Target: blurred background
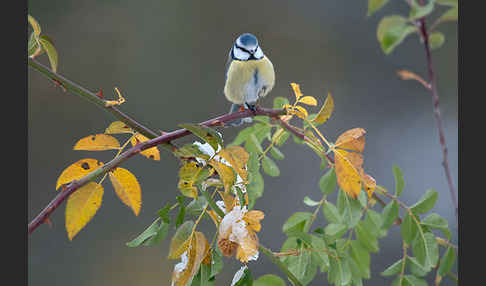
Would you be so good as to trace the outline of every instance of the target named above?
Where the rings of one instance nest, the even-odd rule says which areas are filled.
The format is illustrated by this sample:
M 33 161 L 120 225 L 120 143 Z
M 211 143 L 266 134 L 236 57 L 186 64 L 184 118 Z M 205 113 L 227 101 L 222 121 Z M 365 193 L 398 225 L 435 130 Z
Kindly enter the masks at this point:
M 402 200 L 409 205 L 415 203 L 428 188 L 439 191 L 439 198 L 433 210 L 449 221 L 453 235 L 453 243 L 458 243 L 454 214 L 442 163 L 442 156 L 430 94 L 417 81 L 400 81 L 395 72 L 400 69 L 409 69 L 427 79 L 424 49 L 416 35 L 410 36 L 389 56 L 384 55 L 376 38 L 377 25 L 382 16 L 396 13 L 409 15 L 405 1 L 393 1 L 371 18 L 366 17 L 367 1 L 203 1 L 120 0 L 92 1 L 46 1 L 28 1 L 28 12 L 40 22 L 44 33 L 52 38 L 59 53 L 59 73 L 92 91 L 103 89 L 106 98 L 116 95 L 112 89 L 117 86 L 128 101 L 120 109 L 152 129 L 170 131 L 182 122 L 199 122 L 226 113 L 230 105 L 223 96 L 224 72 L 228 52 L 237 36 L 246 31 L 257 36 L 263 49 L 276 67 L 276 86 L 261 104 L 270 108 L 274 96 L 293 98 L 289 82 L 299 83 L 304 94 L 314 96 L 322 104 L 329 91 L 335 98 L 335 110 L 330 120 L 321 129 L 332 142 L 344 131 L 356 127 L 367 129 L 364 169 L 381 185 L 394 189 L 392 164 L 403 169 L 406 185 Z M 177 183 L 178 161 L 162 148 L 160 163 L 137 155 L 122 165 L 137 175 L 142 188 L 142 210 L 137 218 L 116 196 L 110 183 L 106 183 L 102 206 L 93 219 L 72 241 L 68 240 L 64 225 L 64 204 L 50 218 L 54 227 L 42 225 L 28 238 L 28 285 L 169 285 L 174 262 L 167 260 L 169 239 L 174 232 L 172 227 L 167 240 L 157 246 L 132 248 L 124 246 L 152 223 L 158 210 L 178 194 Z M 32 220 L 56 194 L 55 183 L 62 170 L 79 159 L 93 157 L 106 162 L 114 156 L 114 152 L 72 151 L 73 146 L 80 137 L 102 132 L 115 118 L 85 100 L 64 92 L 36 71 L 28 70 L 28 220 Z M 262 243 L 274 250 L 279 250 L 286 237 L 280 228 L 293 211 L 313 211 L 302 202 L 305 195 L 317 200 L 321 197 L 317 182 L 323 173 L 319 168 L 320 159 L 308 148 L 289 140 L 281 149 L 286 155 L 285 161 L 277 161 L 282 175 L 276 179 L 265 175 L 265 191 L 254 207 L 266 213 L 259 236 Z M 441 109 L 454 185 L 458 186 L 457 28 L 455 23 L 444 23 L 439 28 L 446 36 L 445 46 L 433 52 L 433 62 L 437 75 Z M 372 279 L 364 281 L 365 285 L 390 285 L 392 279 L 382 277 L 378 274 L 402 256 L 402 250 L 399 227 L 391 227 L 388 237 L 380 240 L 380 252 L 372 255 Z M 258 261 L 248 264 L 255 278 L 268 273 L 286 277 L 262 254 Z M 230 285 L 233 275 L 240 265 L 235 259 L 225 259 L 225 270 L 217 277 L 216 285 Z M 224 140 L 231 143 L 240 128 L 224 129 Z M 319 273 L 310 285 L 327 285 L 327 276 Z M 215 228 L 208 222 L 201 229 L 211 236 Z M 321 213 L 315 227 L 325 225 L 325 220 Z M 194 141 L 194 136 L 177 141 L 177 144 Z M 442 7 L 433 13 L 433 18 L 445 11 Z M 39 60 L 48 66 L 47 56 L 41 56 Z M 454 285 L 446 277 L 441 285 Z

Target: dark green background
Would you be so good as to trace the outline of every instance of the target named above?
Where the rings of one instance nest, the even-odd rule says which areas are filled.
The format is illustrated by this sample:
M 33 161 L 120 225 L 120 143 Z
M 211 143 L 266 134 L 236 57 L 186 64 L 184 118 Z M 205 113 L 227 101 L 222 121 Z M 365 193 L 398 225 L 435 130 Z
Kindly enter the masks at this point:
M 424 49 L 416 35 L 411 36 L 388 57 L 383 54 L 376 39 L 376 27 L 382 16 L 394 13 L 409 14 L 405 1 L 392 1 L 374 17 L 366 18 L 367 1 L 124 1 L 29 1 L 29 13 L 39 21 L 45 34 L 53 38 L 59 53 L 59 73 L 93 91 L 103 88 L 106 98 L 114 95 L 113 87 L 118 87 L 128 101 L 120 108 L 150 128 L 168 131 L 176 129 L 178 123 L 203 121 L 226 112 L 230 106 L 222 94 L 226 58 L 233 41 L 240 33 L 251 32 L 257 36 L 264 51 L 275 65 L 277 85 L 261 105 L 270 106 L 275 95 L 293 98 L 289 82 L 299 82 L 305 95 L 315 96 L 321 105 L 329 91 L 335 98 L 334 116 L 321 129 L 332 142 L 345 130 L 357 127 L 366 128 L 365 168 L 380 184 L 390 189 L 394 188 L 392 165 L 396 164 L 403 169 L 406 185 L 402 200 L 409 205 L 415 203 L 426 189 L 435 188 L 440 194 L 434 211 L 449 220 L 456 244 L 457 234 L 450 196 L 441 162 L 442 158 L 430 94 L 417 82 L 399 80 L 396 70 L 408 68 L 427 79 Z M 167 261 L 168 241 L 153 247 L 129 248 L 124 245 L 145 229 L 155 218 L 157 210 L 178 196 L 177 183 L 178 161 L 170 154 L 161 150 L 161 162 L 153 162 L 138 155 L 122 165 L 137 175 L 143 190 L 141 211 L 138 218 L 117 198 L 107 180 L 102 206 L 91 222 L 70 243 L 64 228 L 64 204 L 51 217 L 53 228 L 43 224 L 29 238 L 28 285 L 170 285 L 170 277 L 175 261 Z M 114 119 L 107 113 L 80 98 L 64 92 L 38 73 L 29 69 L 28 76 L 28 181 L 28 219 L 32 220 L 56 194 L 55 183 L 63 169 L 79 159 L 93 157 L 107 162 L 115 153 L 72 151 L 73 144 L 82 137 L 102 132 Z M 302 203 L 304 195 L 319 200 L 318 181 L 323 172 L 319 168 L 320 161 L 311 150 L 289 140 L 282 149 L 287 158 L 280 162 L 281 178 L 265 177 L 265 193 L 255 206 L 266 214 L 259 238 L 267 246 L 277 251 L 286 238 L 280 228 L 293 211 L 313 211 Z M 444 46 L 433 53 L 434 67 L 437 73 L 441 110 L 449 154 L 449 162 L 454 182 L 457 187 L 458 157 L 457 64 L 457 28 L 455 23 L 445 23 L 438 28 L 447 35 Z M 365 285 L 388 285 L 391 281 L 378 274 L 402 255 L 399 227 L 392 227 L 388 236 L 380 241 L 380 253 L 372 255 L 372 279 L 364 281 Z M 254 277 L 269 273 L 285 277 L 265 256 L 249 264 Z M 233 259 L 228 259 L 216 285 L 229 285 L 234 273 L 241 265 Z M 238 129 L 224 129 L 225 142 L 232 141 Z M 327 277 L 319 273 L 311 285 L 326 285 Z M 209 222 L 202 225 L 208 237 L 212 237 L 214 228 Z M 315 226 L 323 226 L 326 222 L 321 214 Z M 194 137 L 187 137 L 177 143 L 194 141 Z M 453 285 L 446 277 L 442 285 Z M 46 55 L 39 60 L 48 65 Z

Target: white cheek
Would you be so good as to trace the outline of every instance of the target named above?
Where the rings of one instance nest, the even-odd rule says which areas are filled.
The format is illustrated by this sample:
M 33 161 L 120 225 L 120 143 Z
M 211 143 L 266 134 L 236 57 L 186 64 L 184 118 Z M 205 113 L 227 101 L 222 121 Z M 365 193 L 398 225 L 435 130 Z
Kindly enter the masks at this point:
M 254 55 L 255 58 L 258 59 L 262 58 L 264 55 L 262 50 L 259 46 L 257 49 L 257 50 Z
M 248 60 L 250 56 L 248 53 L 242 50 L 237 47 L 236 46 L 233 50 L 234 57 L 239 60 Z

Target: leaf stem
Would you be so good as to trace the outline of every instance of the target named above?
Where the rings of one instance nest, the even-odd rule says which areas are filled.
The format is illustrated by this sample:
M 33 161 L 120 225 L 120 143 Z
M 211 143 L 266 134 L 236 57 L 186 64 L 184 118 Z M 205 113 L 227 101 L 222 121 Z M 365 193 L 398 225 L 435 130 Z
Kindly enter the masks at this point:
M 269 249 L 260 244 L 259 247 L 259 251 L 266 255 L 276 266 L 280 268 L 280 270 L 286 274 L 288 278 L 293 284 L 295 286 L 302 286 L 301 282 L 297 279 L 294 275 L 278 257 L 274 255 L 274 253 Z

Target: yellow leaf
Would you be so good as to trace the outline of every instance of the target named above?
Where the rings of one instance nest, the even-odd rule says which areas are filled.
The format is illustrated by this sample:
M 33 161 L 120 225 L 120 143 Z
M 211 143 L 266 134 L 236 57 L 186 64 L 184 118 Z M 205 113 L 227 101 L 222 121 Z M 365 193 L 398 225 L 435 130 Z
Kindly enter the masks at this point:
M 105 133 L 106 134 L 116 134 L 129 133 L 133 133 L 134 131 L 128 126 L 123 122 L 119 121 L 115 121 L 110 124 L 108 128 L 106 128 Z
M 218 192 L 220 196 L 223 200 L 225 207 L 226 213 L 229 213 L 233 208 L 236 204 L 236 201 L 234 196 L 229 193 L 218 191 Z
M 294 106 L 295 109 L 293 111 L 294 114 L 303 119 L 307 118 L 308 117 L 308 113 L 306 109 L 300 106 Z
M 131 172 L 126 169 L 119 167 L 109 173 L 109 178 L 112 183 L 116 193 L 123 203 L 130 207 L 133 211 L 137 217 L 141 208 L 141 188 L 135 176 Z
M 101 205 L 103 193 L 103 187 L 95 182 L 90 182 L 83 186 L 75 192 L 70 195 L 66 203 L 65 224 L 69 239 L 71 240 L 94 216 Z
M 330 93 L 329 93 L 324 103 L 316 117 L 312 120 L 313 123 L 318 125 L 323 123 L 327 121 L 330 117 L 333 111 L 334 107 L 334 102 L 333 98 Z
M 207 240 L 204 235 L 200 232 L 195 232 L 194 236 L 191 242 L 191 245 L 187 252 L 188 260 L 186 266 L 183 271 L 179 272 L 175 267 L 172 277 L 172 285 L 177 286 L 186 286 L 191 279 L 196 275 L 200 267 L 200 265 L 204 259 L 208 251 L 209 247 Z
M 264 214 L 262 211 L 256 210 L 250 210 L 252 211 L 248 211 L 243 218 L 247 223 L 247 227 L 250 227 L 253 231 L 258 232 L 261 230 L 261 226 L 260 221 L 261 220 L 264 218 Z
M 222 157 L 231 164 L 233 168 L 240 177 L 245 181 L 247 180 L 248 174 L 246 167 L 249 158 L 249 154 L 247 152 L 243 147 L 239 146 L 230 146 L 218 152 L 218 155 Z
M 101 151 L 106 150 L 111 150 L 115 149 L 116 150 L 120 149 L 120 145 L 117 139 L 112 136 L 103 134 L 97 134 L 95 135 L 91 135 L 83 138 L 78 141 L 75 145 L 73 149 L 76 150 Z
M 302 96 L 302 92 L 301 92 L 299 84 L 294 83 L 290 83 L 291 86 L 293 90 L 297 100 Z
M 195 161 L 189 161 L 179 169 L 179 180 L 178 187 L 184 196 L 192 198 L 197 198 L 198 194 L 197 189 L 194 185 L 199 175 L 203 168 L 198 165 Z
M 59 177 L 56 184 L 56 191 L 61 185 L 66 184 L 71 182 L 71 181 L 80 179 L 86 175 L 99 168 L 104 164 L 96 159 L 83 159 L 76 162 L 71 165 L 64 170 Z
M 153 147 L 140 152 L 140 154 L 150 159 L 152 159 L 158 161 L 160 160 L 160 155 L 159 151 L 157 147 Z M 139 133 L 135 134 L 131 139 L 131 143 L 133 147 L 134 146 L 142 142 L 148 141 L 150 139 Z
M 376 188 L 376 181 L 374 178 L 367 174 L 364 174 L 363 179 L 364 179 L 365 187 L 366 190 L 368 194 L 369 198 L 371 198 L 373 193 Z
M 230 191 L 236 180 L 236 177 L 231 167 L 228 166 L 224 164 L 213 159 L 212 158 L 209 162 L 210 165 L 215 169 L 223 183 L 225 189 L 225 193 L 227 193 Z
M 38 22 L 30 15 L 28 15 L 28 20 L 32 27 L 36 36 L 39 36 L 41 32 L 41 28 Z
M 356 128 L 348 130 L 339 136 L 335 144 L 335 147 L 337 147 L 354 151 L 359 152 L 363 152 L 365 144 L 365 136 L 364 136 L 366 132 L 364 129 L 360 128 Z
M 306 96 L 302 97 L 299 101 L 299 103 L 302 103 L 308 105 L 315 106 L 317 105 L 317 101 L 314 97 L 310 96 Z
M 360 172 L 363 161 L 362 155 L 358 153 L 335 149 L 335 170 L 339 187 L 345 192 L 352 196 L 353 198 L 357 198 L 361 190 L 362 182 Z

